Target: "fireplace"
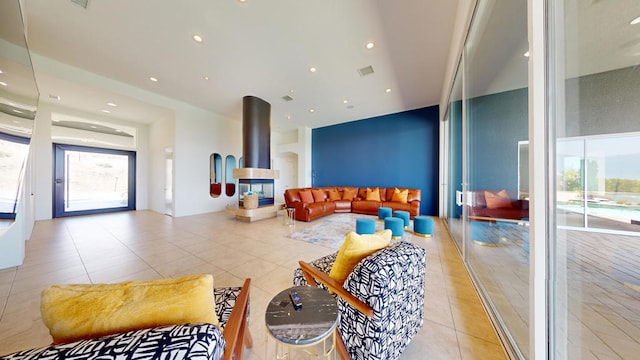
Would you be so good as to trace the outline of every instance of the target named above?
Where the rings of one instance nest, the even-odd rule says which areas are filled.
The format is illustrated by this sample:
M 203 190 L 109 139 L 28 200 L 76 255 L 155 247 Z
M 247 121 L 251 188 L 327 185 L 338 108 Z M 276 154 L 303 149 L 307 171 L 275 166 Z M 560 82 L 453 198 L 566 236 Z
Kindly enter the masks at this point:
M 258 194 L 258 207 L 274 205 L 274 180 L 264 179 L 239 179 L 239 190 L 238 194 L 239 198 L 239 206 L 244 208 L 244 195 L 248 193 Z
M 270 168 L 270 137 L 271 131 L 270 104 L 262 99 L 252 96 L 244 96 L 243 101 L 243 149 L 244 167 L 233 169 L 233 177 L 239 181 L 238 206 L 234 211 L 238 220 L 253 221 L 277 216 L 277 211 L 274 201 L 274 180 L 279 177 L 279 172 Z M 245 202 L 245 196 L 257 194 L 257 208 L 253 197 Z

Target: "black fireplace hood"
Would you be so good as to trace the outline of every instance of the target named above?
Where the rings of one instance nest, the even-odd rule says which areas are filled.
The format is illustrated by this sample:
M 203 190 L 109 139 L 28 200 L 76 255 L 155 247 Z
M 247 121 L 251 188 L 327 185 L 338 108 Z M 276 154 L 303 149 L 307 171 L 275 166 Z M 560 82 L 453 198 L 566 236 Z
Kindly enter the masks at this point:
M 270 145 L 271 141 L 271 118 L 270 113 L 271 105 L 264 100 L 255 96 L 243 96 L 243 126 L 242 130 L 243 168 L 237 168 L 233 170 L 233 177 L 237 179 L 277 179 L 279 176 L 279 171 L 271 169 Z

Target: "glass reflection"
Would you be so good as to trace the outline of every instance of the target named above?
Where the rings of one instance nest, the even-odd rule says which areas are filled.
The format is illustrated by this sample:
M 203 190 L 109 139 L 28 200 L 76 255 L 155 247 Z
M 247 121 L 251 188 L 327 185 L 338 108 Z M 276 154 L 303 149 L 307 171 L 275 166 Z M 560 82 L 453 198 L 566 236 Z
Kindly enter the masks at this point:
M 0 1 L 0 69 L 0 218 L 15 219 L 25 175 L 30 140 L 32 133 L 39 95 L 24 33 L 24 25 L 22 21 L 22 14 L 18 0 Z

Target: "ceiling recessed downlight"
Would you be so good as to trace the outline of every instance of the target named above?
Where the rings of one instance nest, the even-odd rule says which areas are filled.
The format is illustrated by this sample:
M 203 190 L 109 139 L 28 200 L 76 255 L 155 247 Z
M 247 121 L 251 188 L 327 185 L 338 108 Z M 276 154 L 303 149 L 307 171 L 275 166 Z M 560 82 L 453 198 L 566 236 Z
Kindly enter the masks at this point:
M 158 82 L 158 79 L 154 77 L 150 77 L 149 80 L 153 82 Z
M 105 103 L 109 106 L 114 107 L 118 106 L 115 104 L 116 103 L 110 102 Z
M 201 43 L 203 42 L 203 38 L 198 34 L 193 34 L 192 36 L 193 40 L 197 43 Z
M 204 76 L 204 80 L 209 80 L 210 79 L 209 76 Z
M 0 81 L 0 85 L 4 86 L 8 86 L 9 85 L 5 82 Z
M 390 93 L 392 91 L 391 88 L 389 88 L 385 89 L 386 94 L 387 93 Z
M 110 114 L 108 113 L 112 112 L 110 111 L 106 109 L 105 109 L 100 110 L 104 113 Z
M 51 94 L 50 93 L 48 97 L 51 99 L 57 100 L 61 100 L 61 97 L 57 95 Z
M 314 113 L 316 111 L 313 109 L 309 109 L 310 114 L 311 113 Z
M 309 70 L 310 72 L 315 73 L 317 70 L 318 69 L 314 67 L 310 67 Z
M 631 26 L 632 25 L 640 24 L 640 16 L 637 17 L 630 22 Z
M 343 99 L 343 104 L 347 104 L 348 102 L 349 101 L 345 99 L 344 101 Z
M 528 51 L 527 51 L 523 54 L 525 57 L 529 57 L 530 56 L 530 52 Z
M 366 43 L 365 47 L 367 48 L 365 49 L 370 49 L 374 48 L 375 44 L 372 42 L 368 42 L 369 43 Z

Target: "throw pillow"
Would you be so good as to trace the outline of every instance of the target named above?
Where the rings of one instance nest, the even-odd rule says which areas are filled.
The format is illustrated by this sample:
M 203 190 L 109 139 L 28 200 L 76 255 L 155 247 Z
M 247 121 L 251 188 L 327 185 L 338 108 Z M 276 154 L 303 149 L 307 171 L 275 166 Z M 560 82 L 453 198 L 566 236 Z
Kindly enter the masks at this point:
M 505 208 L 513 208 L 512 202 L 507 193 L 506 190 L 502 190 L 495 194 L 489 191 L 485 191 L 485 199 L 488 209 Z
M 352 201 L 354 198 L 356 194 L 357 190 L 355 189 L 350 189 L 346 188 L 348 189 L 344 189 L 342 200 L 347 200 Z
M 49 330 L 54 343 L 64 343 L 129 331 L 167 325 L 174 325 L 195 322 L 210 323 L 218 326 L 213 289 L 213 275 L 194 275 L 179 278 L 148 281 L 134 281 L 112 284 L 76 284 L 54 285 L 44 289 L 41 295 L 41 310 L 42 320 Z
M 300 196 L 301 199 L 303 203 L 314 203 L 314 198 L 311 190 L 304 190 L 299 192 Z
M 313 188 L 312 193 L 314 200 L 314 202 L 324 202 L 326 197 L 324 190 L 318 189 L 314 189 Z
M 387 229 L 373 234 L 366 234 L 360 235 L 354 232 L 350 232 L 341 246 L 337 254 L 336 259 L 330 271 L 329 276 L 335 280 L 342 284 L 346 279 L 356 265 L 363 259 L 381 249 L 387 247 L 391 239 L 392 231 Z
M 366 196 L 366 200 L 377 201 L 381 201 L 380 198 L 379 187 L 372 190 L 373 189 L 367 188 Z
M 408 189 L 403 190 L 401 191 L 397 188 L 395 188 L 392 198 L 392 202 L 399 202 L 403 204 L 407 204 L 408 193 Z
M 329 200 L 332 201 L 340 200 L 341 199 L 340 195 L 338 191 L 334 189 L 333 189 L 331 190 L 330 190 L 328 194 L 329 194 Z

